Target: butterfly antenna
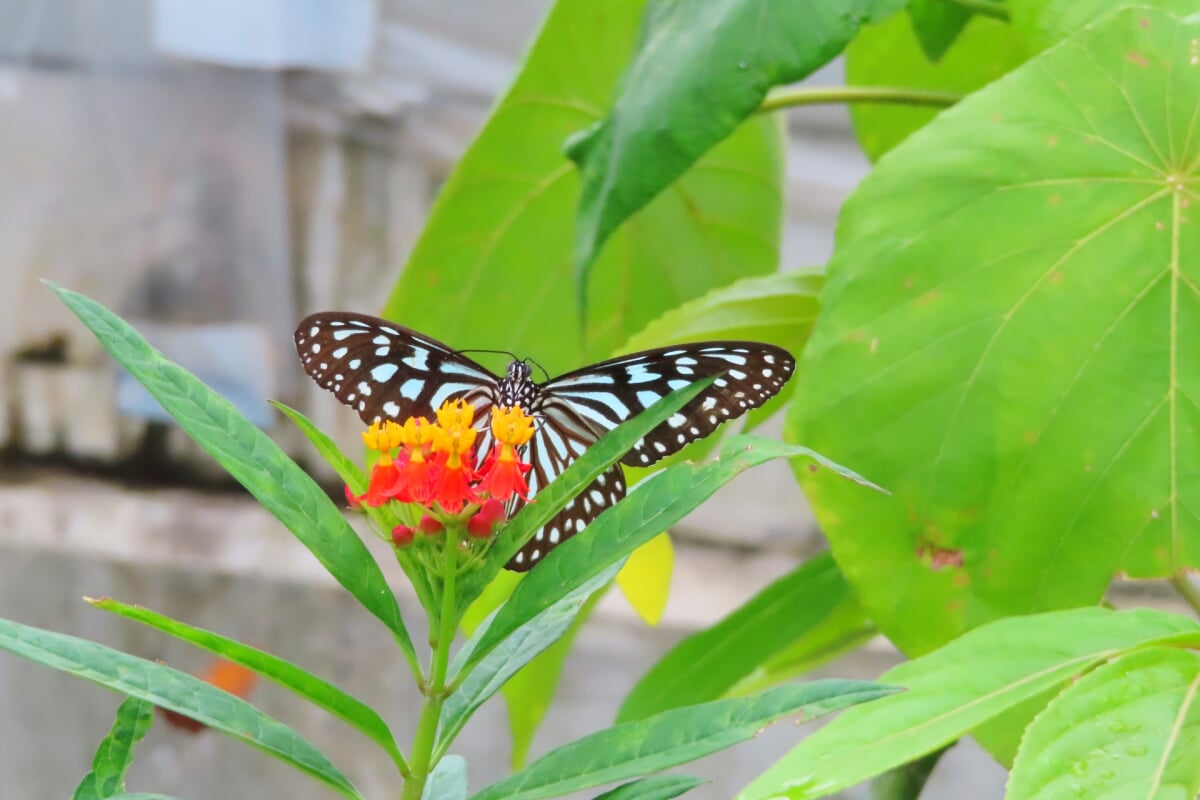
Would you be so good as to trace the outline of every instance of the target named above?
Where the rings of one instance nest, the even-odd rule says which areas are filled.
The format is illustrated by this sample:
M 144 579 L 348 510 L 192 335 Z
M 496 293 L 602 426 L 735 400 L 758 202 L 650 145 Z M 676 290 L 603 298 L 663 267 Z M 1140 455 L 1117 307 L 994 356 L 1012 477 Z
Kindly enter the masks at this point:
M 533 359 L 531 358 L 524 359 L 525 363 L 526 363 L 535 367 L 542 372 L 545 381 L 549 381 L 550 377 L 546 369 Z
M 496 354 L 509 356 L 510 360 L 517 361 L 521 360 L 513 353 L 509 351 L 488 349 L 465 349 L 453 351 L 457 354 L 480 353 Z

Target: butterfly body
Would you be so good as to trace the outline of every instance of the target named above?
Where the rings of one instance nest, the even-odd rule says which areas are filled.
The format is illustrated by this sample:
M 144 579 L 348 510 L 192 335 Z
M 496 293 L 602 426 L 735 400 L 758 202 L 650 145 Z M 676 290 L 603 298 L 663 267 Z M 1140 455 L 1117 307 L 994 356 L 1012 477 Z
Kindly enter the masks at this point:
M 463 399 L 476 409 L 475 426 L 481 430 L 480 450 L 491 445 L 487 422 L 492 407 L 518 406 L 538 421 L 525 458 L 533 466 L 528 479 L 534 495 L 603 435 L 673 391 L 705 377 L 717 376 L 709 387 L 637 443 L 620 461 L 629 466 L 647 467 L 715 431 L 717 427 L 766 402 L 780 390 L 794 371 L 794 358 L 784 349 L 756 342 L 723 341 L 676 345 L 618 357 L 537 383 L 527 362 L 513 359 L 501 377 L 435 339 L 378 318 L 346 312 L 324 312 L 308 316 L 298 327 L 294 340 L 304 368 L 314 380 L 356 411 L 365 423 L 419 416 L 430 418 L 445 400 Z M 508 564 L 508 568 L 523 572 L 625 495 L 626 486 L 620 464 L 614 464 L 567 504 Z

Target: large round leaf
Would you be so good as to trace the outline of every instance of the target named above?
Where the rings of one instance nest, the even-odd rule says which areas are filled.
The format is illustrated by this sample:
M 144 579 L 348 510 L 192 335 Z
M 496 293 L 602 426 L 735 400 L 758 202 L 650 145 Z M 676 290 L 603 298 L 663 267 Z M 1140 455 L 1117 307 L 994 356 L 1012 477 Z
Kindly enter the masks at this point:
M 553 375 L 610 353 L 625 339 L 670 308 L 741 277 L 772 272 L 777 266 L 782 214 L 782 153 L 777 122 L 763 118 L 751 119 L 691 167 L 676 183 L 633 217 L 607 243 L 588 284 L 588 330 L 583 334 L 570 262 L 580 188 L 579 174 L 561 149 L 569 135 L 595 123 L 606 113 L 618 78 L 634 49 L 644 4 L 641 0 L 558 0 L 509 91 L 447 181 L 383 314 L 461 348 L 500 348 L 534 358 Z
M 881 628 L 909 653 L 921 653 L 990 618 L 1097 602 L 1116 572 L 1153 578 L 1200 563 L 1200 232 L 1194 208 L 1200 193 L 1200 18 L 1182 22 L 1160 11 L 1130 9 L 1106 17 L 953 108 L 886 157 L 846 206 L 822 302 L 823 311 L 802 364 L 788 435 L 870 476 L 894 493 L 891 498 L 859 492 L 819 473 L 798 470 L 839 561 Z

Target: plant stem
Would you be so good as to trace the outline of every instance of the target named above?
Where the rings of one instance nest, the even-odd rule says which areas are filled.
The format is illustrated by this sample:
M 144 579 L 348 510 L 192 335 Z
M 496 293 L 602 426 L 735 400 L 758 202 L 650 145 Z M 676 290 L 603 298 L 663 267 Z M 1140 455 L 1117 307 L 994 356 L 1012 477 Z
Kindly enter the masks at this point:
M 443 570 L 442 605 L 436 632 L 432 632 L 430 644 L 433 649 L 428 680 L 422 686 L 424 698 L 410 756 L 411 774 L 406 779 L 400 800 L 419 800 L 423 793 L 426 781 L 435 764 L 432 758 L 441 710 L 446 694 L 446 675 L 449 662 L 449 655 L 457 624 L 455 587 L 458 568 L 458 547 L 461 531 L 458 525 L 449 525 L 446 530 Z
M 1170 578 L 1170 582 L 1187 604 L 1200 616 L 1200 589 L 1193 584 L 1186 572 L 1178 572 Z
M 1003 4 L 994 0 L 948 0 L 953 4 L 980 15 L 989 17 L 1007 22 L 1010 21 L 1010 14 Z
M 949 107 L 960 101 L 964 95 L 948 92 L 930 91 L 910 88 L 855 86 L 800 86 L 780 88 L 771 92 L 756 111 L 763 113 L 794 106 L 841 103 L 881 103 L 924 106 Z

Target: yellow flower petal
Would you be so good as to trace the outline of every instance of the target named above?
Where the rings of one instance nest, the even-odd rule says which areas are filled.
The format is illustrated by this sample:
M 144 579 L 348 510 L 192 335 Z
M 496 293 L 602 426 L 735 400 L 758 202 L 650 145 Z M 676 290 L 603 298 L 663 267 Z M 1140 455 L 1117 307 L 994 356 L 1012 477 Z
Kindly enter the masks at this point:
M 673 546 L 668 533 L 663 532 L 636 550 L 616 577 L 616 582 L 629 603 L 648 625 L 654 626 L 660 622 L 668 599 L 674 558 Z

